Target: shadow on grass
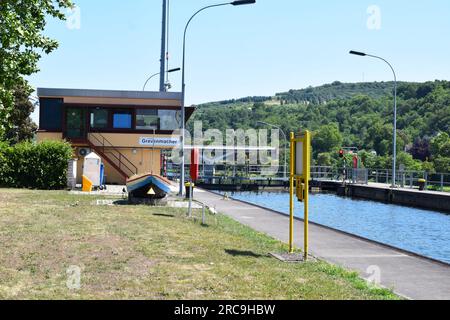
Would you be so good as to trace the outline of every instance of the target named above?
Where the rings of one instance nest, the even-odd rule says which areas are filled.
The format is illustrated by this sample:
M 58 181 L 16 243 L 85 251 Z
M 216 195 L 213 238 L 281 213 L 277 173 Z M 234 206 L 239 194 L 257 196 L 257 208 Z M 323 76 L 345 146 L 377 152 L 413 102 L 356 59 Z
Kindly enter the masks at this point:
M 234 257 L 240 257 L 238 256 L 245 257 L 260 258 L 267 257 L 264 255 L 256 254 L 256 253 L 249 251 L 243 251 L 231 249 L 225 249 L 225 252 L 230 255 Z
M 167 214 L 157 213 L 151 214 L 154 216 L 164 217 L 171 218 L 175 218 L 175 215 Z
M 114 205 L 129 206 L 130 204 L 128 200 L 129 199 L 120 199 L 122 200 L 117 200 L 113 202 Z

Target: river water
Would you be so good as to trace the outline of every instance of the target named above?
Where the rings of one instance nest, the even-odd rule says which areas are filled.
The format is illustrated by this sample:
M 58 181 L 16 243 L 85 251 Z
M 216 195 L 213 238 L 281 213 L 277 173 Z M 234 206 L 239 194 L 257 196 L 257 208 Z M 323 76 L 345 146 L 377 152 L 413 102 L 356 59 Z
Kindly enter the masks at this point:
M 363 237 L 439 260 L 450 263 L 450 216 L 442 213 L 382 203 L 340 197 L 332 194 L 312 194 L 310 198 L 310 221 Z M 243 192 L 231 194 L 233 198 L 256 204 L 278 211 L 289 213 L 289 193 L 266 192 L 258 193 Z M 303 218 L 303 204 L 295 201 L 295 215 Z

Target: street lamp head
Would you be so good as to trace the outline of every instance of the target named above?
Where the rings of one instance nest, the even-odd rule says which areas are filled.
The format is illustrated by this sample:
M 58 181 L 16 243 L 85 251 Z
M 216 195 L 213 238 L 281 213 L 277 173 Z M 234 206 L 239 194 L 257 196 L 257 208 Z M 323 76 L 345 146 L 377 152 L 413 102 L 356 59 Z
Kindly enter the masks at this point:
M 256 0 L 236 0 L 238 1 L 234 1 L 230 3 L 231 5 L 236 6 L 242 5 L 255 4 L 256 2 Z
M 175 68 L 173 69 L 169 69 L 167 72 L 169 73 L 176 72 L 181 70 L 181 68 Z
M 365 53 L 360 52 L 356 51 L 353 51 L 353 50 L 349 52 L 351 54 L 361 56 L 367 56 L 367 54 Z

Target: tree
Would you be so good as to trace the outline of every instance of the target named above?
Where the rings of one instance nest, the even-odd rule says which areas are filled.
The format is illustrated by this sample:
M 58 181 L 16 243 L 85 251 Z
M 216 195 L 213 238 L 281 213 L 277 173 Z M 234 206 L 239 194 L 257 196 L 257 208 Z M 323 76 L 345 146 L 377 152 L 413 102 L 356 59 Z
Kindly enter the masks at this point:
M 317 165 L 320 166 L 332 166 L 333 164 L 333 162 L 332 157 L 330 153 L 320 153 L 317 158 Z
M 422 163 L 422 170 L 427 172 L 430 173 L 434 173 L 436 172 L 434 167 L 434 163 L 432 162 L 426 161 Z
M 410 151 L 410 152 L 414 159 L 417 159 L 423 161 L 427 161 L 431 156 L 430 147 L 430 143 L 429 139 L 425 138 L 416 138 Z
M 376 160 L 377 156 L 376 153 L 372 152 L 369 152 L 365 150 L 363 150 L 359 152 L 358 155 L 361 160 L 363 167 L 368 168 L 376 168 Z
M 435 137 L 431 140 L 431 151 L 433 158 L 442 157 L 450 157 L 450 138 L 449 134 L 445 132 L 441 132 Z
M 4 136 L 5 130 L 11 127 L 11 115 L 14 104 L 14 90 L 18 85 L 30 89 L 24 77 L 30 75 L 39 71 L 37 64 L 41 56 L 41 52 L 48 54 L 57 48 L 58 43 L 54 40 L 42 35 L 46 25 L 46 16 L 50 16 L 63 20 L 66 18 L 61 9 L 72 7 L 72 0 L 29 0 L 25 1 L 7 0 L 1 0 L 0 3 L 0 80 L 0 139 Z
M 414 170 L 418 171 L 422 169 L 422 163 L 418 161 L 413 159 L 412 155 L 408 153 L 402 151 L 397 154 L 397 165 L 399 168 L 402 164 L 406 170 Z
M 431 140 L 430 145 L 434 167 L 437 172 L 444 173 L 450 172 L 450 137 L 448 133 L 444 132 L 440 132 L 438 135 Z
M 33 103 L 30 102 L 29 97 L 31 93 L 27 87 L 23 86 L 17 86 L 14 91 L 14 107 L 10 114 L 10 121 L 11 125 L 6 129 L 5 137 L 8 142 L 13 145 L 23 141 L 27 141 L 32 139 L 37 129 L 37 125 L 34 123 L 30 117 L 35 108 Z
M 433 161 L 436 172 L 443 173 L 449 173 L 450 171 L 450 157 L 444 157 L 440 156 L 436 158 Z
M 337 149 L 342 146 L 343 138 L 341 134 L 337 125 L 335 124 L 330 124 L 321 127 L 314 135 L 312 145 L 313 143 L 313 150 L 315 154 L 331 152 Z
M 387 155 L 391 153 L 392 147 L 392 140 L 393 126 L 390 124 L 384 124 L 379 120 L 371 125 L 367 130 L 365 147 L 374 149 L 379 155 Z

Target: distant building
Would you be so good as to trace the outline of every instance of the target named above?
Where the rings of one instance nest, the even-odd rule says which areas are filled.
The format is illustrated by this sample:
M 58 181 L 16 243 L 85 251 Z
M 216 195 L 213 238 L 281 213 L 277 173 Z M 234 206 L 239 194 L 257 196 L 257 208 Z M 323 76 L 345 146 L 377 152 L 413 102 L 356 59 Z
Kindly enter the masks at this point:
M 163 92 L 121 91 L 98 90 L 58 89 L 39 88 L 37 92 L 40 103 L 40 110 L 39 129 L 37 135 L 37 141 L 50 140 L 66 140 L 71 143 L 74 149 L 74 155 L 78 158 L 77 183 L 81 183 L 83 159 L 91 151 L 96 152 L 102 159 L 105 165 L 106 182 L 110 184 L 124 184 L 126 179 L 136 174 L 142 174 L 149 173 L 160 174 L 161 168 L 161 151 L 174 148 L 179 141 L 179 136 L 174 135 L 174 131 L 181 127 L 181 93 Z M 186 122 L 194 111 L 194 108 L 186 108 Z

